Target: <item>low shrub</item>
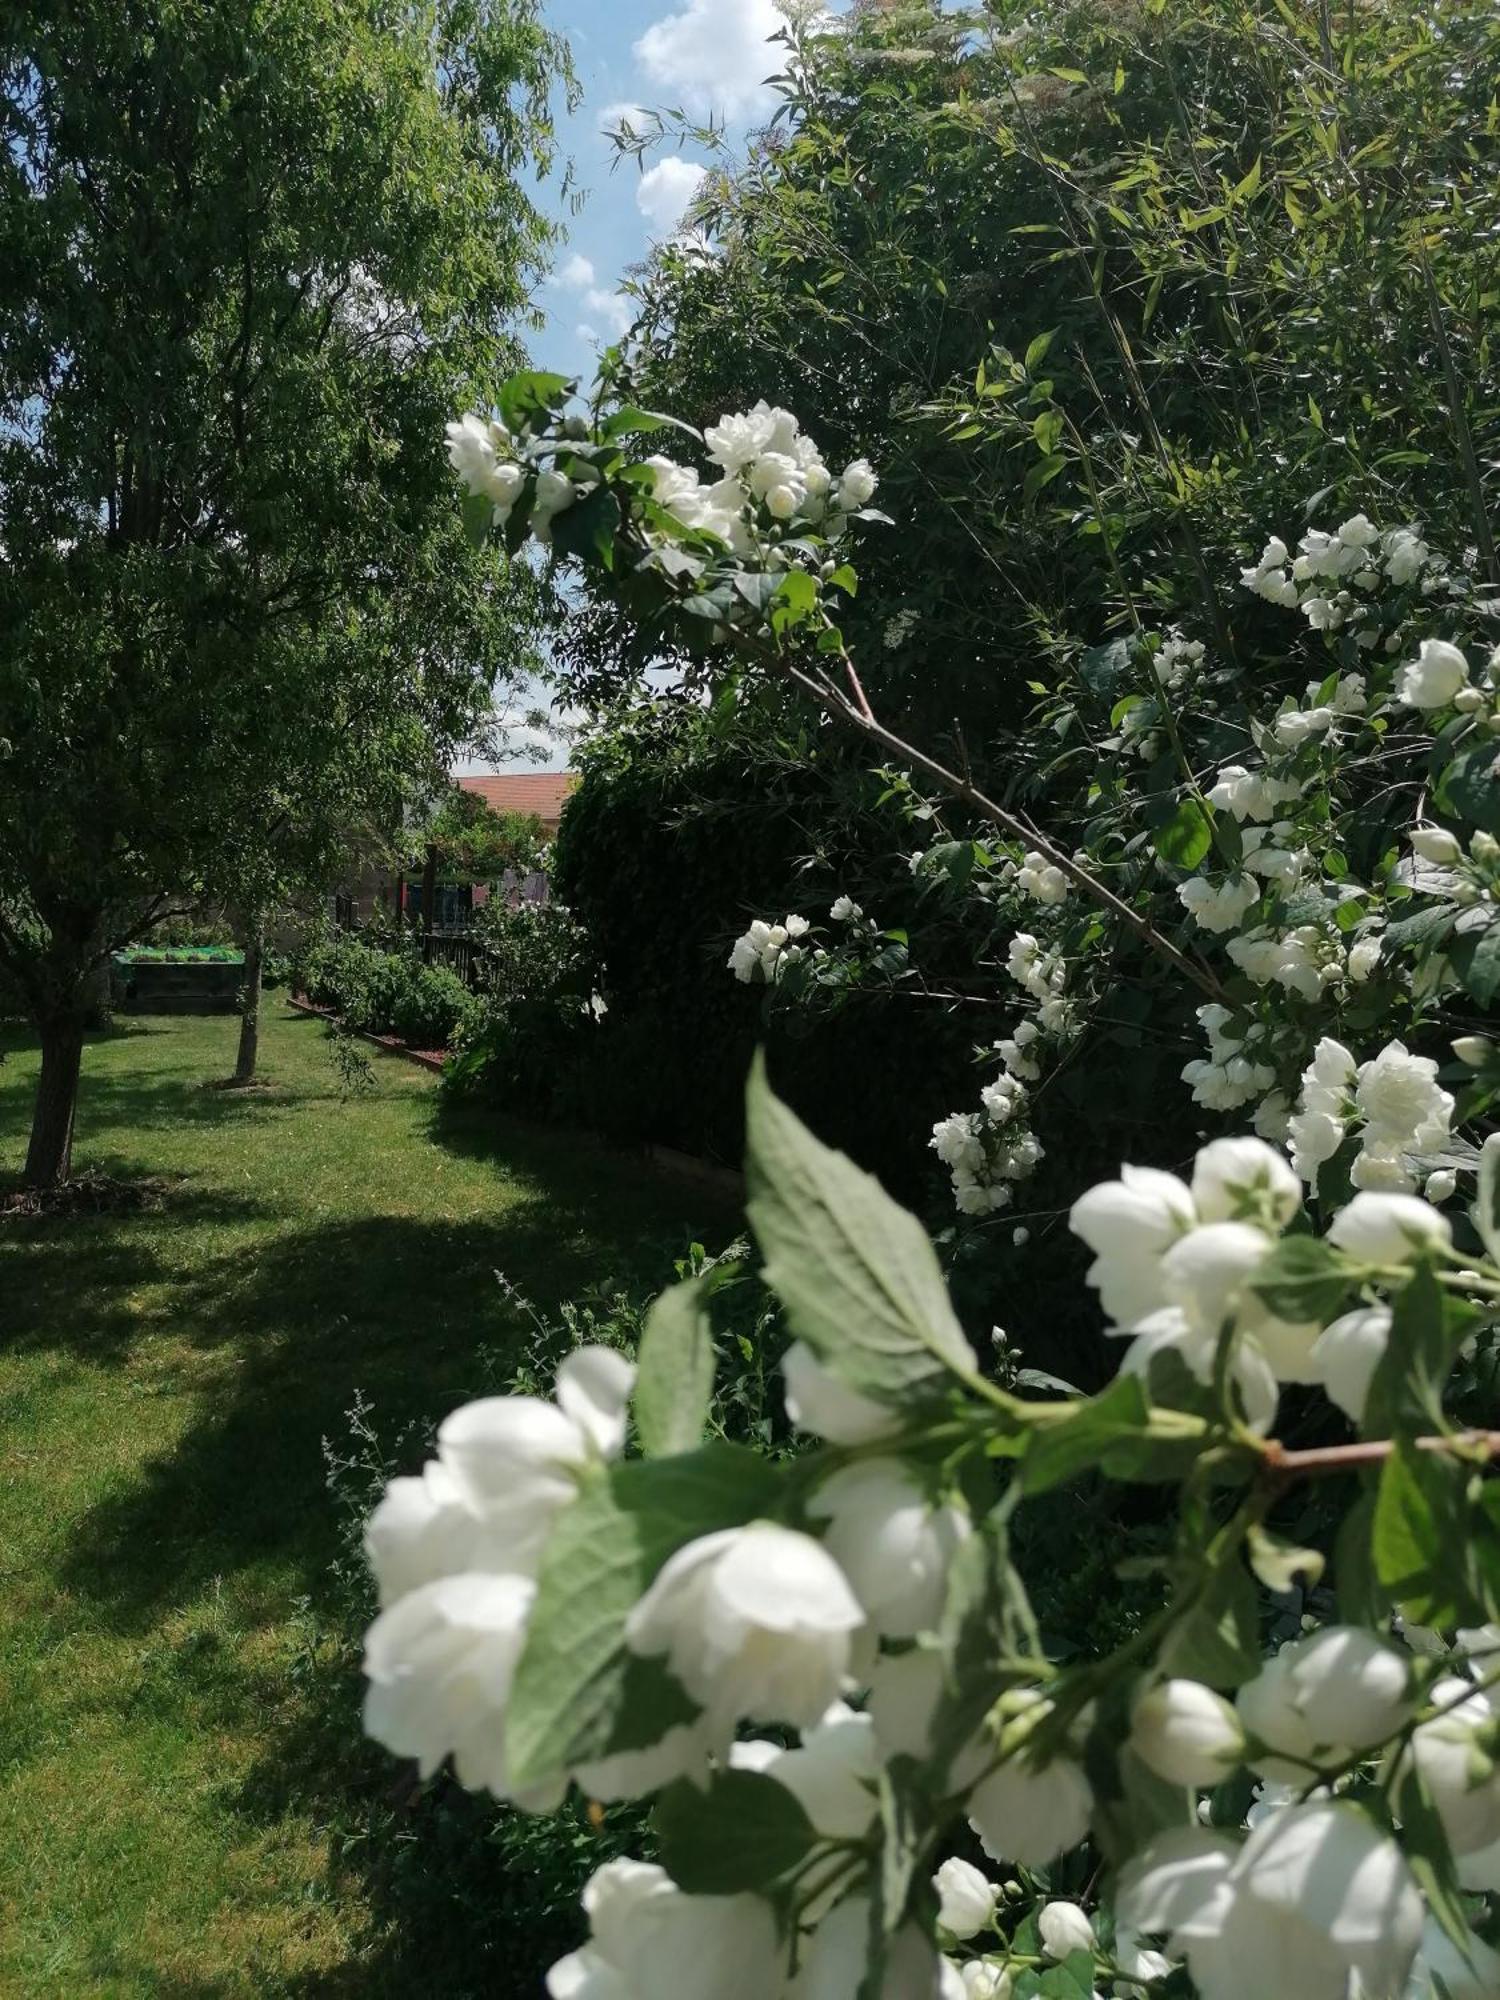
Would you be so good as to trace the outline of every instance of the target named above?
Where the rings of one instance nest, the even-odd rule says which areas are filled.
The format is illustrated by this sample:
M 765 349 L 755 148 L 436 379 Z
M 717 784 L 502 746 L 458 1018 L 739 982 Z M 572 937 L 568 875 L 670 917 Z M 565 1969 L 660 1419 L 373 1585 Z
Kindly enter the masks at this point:
M 475 1001 L 462 979 L 446 967 L 423 964 L 414 944 L 399 941 L 389 950 L 349 933 L 319 932 L 304 942 L 290 962 L 290 977 L 315 1005 L 333 1009 L 349 1028 L 370 1033 L 394 1035 L 415 1048 L 447 1048 L 475 1013 Z

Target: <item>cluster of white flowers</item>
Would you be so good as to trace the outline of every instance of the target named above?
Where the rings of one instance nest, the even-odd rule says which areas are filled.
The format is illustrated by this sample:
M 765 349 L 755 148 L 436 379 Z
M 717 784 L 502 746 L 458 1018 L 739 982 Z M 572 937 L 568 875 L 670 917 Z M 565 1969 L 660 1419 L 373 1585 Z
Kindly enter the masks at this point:
M 951 1172 L 954 1198 L 960 1213 L 983 1216 L 1011 1205 L 1014 1183 L 1029 1178 L 1044 1155 L 1040 1142 L 1026 1124 L 1027 1094 L 1024 1084 L 1012 1073 L 1004 1073 L 983 1087 L 979 1112 L 953 1113 L 934 1125 L 930 1145 Z
M 1410 1054 L 1401 1041 L 1391 1041 L 1376 1057 L 1360 1065 L 1344 1044 L 1324 1036 L 1303 1076 L 1299 1100 L 1289 1128 L 1293 1165 L 1302 1179 L 1315 1189 L 1320 1167 L 1336 1155 L 1350 1132 L 1358 1129 L 1360 1146 L 1349 1173 L 1355 1187 L 1411 1192 L 1422 1178 L 1445 1169 L 1423 1164 L 1424 1157 L 1444 1154 L 1450 1143 L 1454 1097 L 1436 1084 L 1437 1064 L 1431 1059 Z M 1451 1192 L 1452 1183 L 1444 1178 L 1434 1192 Z
M 761 401 L 749 413 L 725 415 L 703 433 L 708 455 L 721 474 L 712 484 L 704 484 L 697 470 L 660 455 L 646 461 L 653 475 L 652 498 L 685 526 L 710 532 L 742 556 L 757 546 L 763 517 L 782 526 L 798 521 L 817 526 L 869 504 L 879 483 L 867 460 L 856 460 L 835 481 L 817 448 L 791 413 Z
M 1044 906 L 1060 904 L 1067 899 L 1070 888 L 1069 878 L 1063 870 L 1047 860 L 1042 853 L 1033 850 L 1027 852 L 1022 863 L 1016 872 L 1016 882 L 1021 891 Z
M 1270 537 L 1257 564 L 1240 571 L 1243 586 L 1276 605 L 1300 609 L 1313 630 L 1332 632 L 1352 624 L 1358 644 L 1372 646 L 1381 638 L 1379 615 L 1371 600 L 1387 585 L 1403 589 L 1413 585 L 1429 596 L 1442 587 L 1446 566 L 1411 527 L 1382 531 L 1358 513 L 1331 532 L 1312 528 L 1301 538 L 1295 558 L 1280 537 Z
M 1197 1017 L 1208 1039 L 1208 1057 L 1191 1060 L 1183 1069 L 1181 1078 L 1191 1086 L 1194 1101 L 1213 1110 L 1231 1111 L 1273 1092 L 1278 1071 L 1260 1057 L 1269 1033 L 1261 1023 L 1251 1022 L 1236 1027 L 1233 1011 L 1214 1001 L 1197 1009 Z
M 806 948 L 799 942 L 811 929 L 807 918 L 790 913 L 782 922 L 774 924 L 758 919 L 735 941 L 726 965 L 742 983 L 752 983 L 758 979 L 773 986 L 783 977 L 788 967 L 806 955 Z
M 794 1528 L 766 1518 L 688 1538 L 663 1560 L 624 1620 L 624 1644 L 641 1659 L 660 1661 L 694 1709 L 657 1742 L 517 1788 L 508 1775 L 506 1715 L 548 1544 L 582 1489 L 622 1452 L 634 1370 L 618 1353 L 582 1348 L 559 1368 L 555 1401 L 494 1397 L 454 1412 L 420 1476 L 393 1482 L 367 1529 L 383 1609 L 366 1638 L 367 1728 L 428 1775 L 450 1756 L 461 1782 L 538 1810 L 555 1806 L 572 1780 L 596 1798 L 640 1797 L 679 1776 L 748 1771 L 787 1789 L 830 1856 L 878 1838 L 882 1768 L 898 1759 L 934 1757 L 946 1679 L 933 1638 L 945 1614 L 951 1565 L 975 1532 L 963 1491 L 929 1458 L 902 1456 L 903 1405 L 854 1390 L 798 1340 L 783 1357 L 787 1413 L 798 1429 L 832 1447 L 800 1494 Z M 1409 1978 L 1490 1980 L 1500 1960 L 1474 1938 L 1459 1946 L 1438 1936 L 1398 1837 L 1335 1787 L 1359 1764 L 1415 1765 L 1469 1888 L 1500 1886 L 1500 1695 L 1492 1687 L 1500 1627 L 1459 1632 L 1455 1660 L 1437 1680 L 1421 1654 L 1443 1648 L 1437 1636 L 1331 1624 L 1281 1647 L 1229 1700 L 1206 1683 L 1159 1666 L 1135 1686 L 1128 1748 L 1168 1786 L 1203 1794 L 1244 1768 L 1262 1782 L 1244 1831 L 1189 1817 L 1132 1856 L 1120 1875 L 1109 1951 L 1087 1909 L 1055 1897 L 1036 1909 L 1033 1951 L 1045 1965 L 1088 1953 L 1128 1992 L 1186 1966 L 1203 2000 L 1256 2000 L 1267 1976 L 1310 2000 L 1374 1993 L 1500 1991 L 1487 1985 L 1404 1986 Z M 1279 1152 L 1249 1137 L 1202 1147 L 1188 1179 L 1132 1166 L 1076 1201 L 1069 1221 L 1095 1255 L 1089 1278 L 1126 1349 L 1123 1372 L 1143 1374 L 1169 1352 L 1205 1387 L 1226 1371 L 1252 1429 L 1270 1430 L 1281 1383 L 1318 1383 L 1356 1419 L 1391 1330 L 1392 1312 L 1373 1298 L 1329 1326 L 1281 1320 L 1251 1288 L 1302 1205 L 1302 1187 Z M 589 1939 L 548 1974 L 552 2000 L 815 2000 L 859 1991 L 869 1961 L 869 1890 L 850 1865 L 824 1873 L 785 1923 L 765 1895 L 686 1894 L 664 1867 L 621 1858 L 598 1869 L 584 1894 Z M 1048 1683 L 1011 1685 L 970 1738 L 942 1750 L 942 1781 L 988 1858 L 1006 1872 L 1046 1869 L 1090 1837 L 1097 1802 L 1082 1758 L 1088 1715 L 1065 1715 Z M 947 2000 L 1007 2000 L 1017 1974 L 1006 1914 L 1027 1892 L 954 1855 L 936 1867 L 937 1937 L 911 1923 L 892 1941 L 885 1992 Z M 1361 1191 L 1336 1218 L 1327 1241 L 1375 1282 L 1452 1243 L 1445 1218 L 1409 1195 Z M 1415 1085 L 1387 1060 L 1360 1073 L 1367 1117 L 1390 1119 Z M 952 1363 L 972 1374 L 978 1362 L 955 1327 Z M 745 1723 L 774 1724 L 778 1738 L 742 1736 Z

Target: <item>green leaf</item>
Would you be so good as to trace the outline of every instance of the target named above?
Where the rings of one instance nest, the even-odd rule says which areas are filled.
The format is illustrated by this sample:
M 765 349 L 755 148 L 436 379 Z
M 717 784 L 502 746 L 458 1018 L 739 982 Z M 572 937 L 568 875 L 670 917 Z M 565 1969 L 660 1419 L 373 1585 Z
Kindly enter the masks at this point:
M 539 418 L 549 419 L 556 414 L 572 393 L 575 385 L 568 377 L 555 373 L 534 370 L 520 372 L 510 377 L 501 389 L 499 397 L 500 414 L 507 427 L 513 431 L 525 428 Z
M 1438 1627 L 1487 1623 L 1490 1611 L 1482 1581 L 1483 1549 L 1495 1550 L 1495 1528 L 1472 1503 L 1473 1469 L 1445 1454 L 1401 1442 L 1381 1468 L 1373 1525 L 1374 1564 L 1378 1580 L 1411 1620 Z
M 1262 158 L 1258 155 L 1251 168 L 1232 190 L 1229 197 L 1230 206 L 1252 197 L 1259 191 L 1262 177 Z
M 764 1277 L 785 1307 L 791 1327 L 843 1381 L 880 1399 L 899 1400 L 941 1389 L 949 1371 L 972 1377 L 976 1358 L 954 1314 L 935 1252 L 923 1227 L 845 1156 L 821 1144 L 769 1088 L 762 1056 L 756 1057 L 747 1092 L 747 1212 L 764 1257 Z
M 1481 1007 L 1488 1008 L 1500 998 L 1500 923 L 1494 923 L 1484 930 L 1468 932 L 1455 941 L 1449 951 L 1449 959 L 1464 989 Z
M 592 561 L 607 569 L 613 566 L 615 541 L 622 517 L 617 497 L 606 487 L 600 486 L 554 517 L 552 525 L 552 544 L 558 553 Z
M 944 1692 L 931 1724 L 932 1766 L 935 1782 L 944 1783 L 949 1762 L 971 1744 L 984 1717 L 1005 1688 L 1034 1681 L 1044 1658 L 1040 1636 L 1024 1584 L 1010 1557 L 1008 1518 L 1021 1494 L 1014 1486 L 962 1544 L 950 1565 L 939 1635 L 945 1671 Z
M 1172 1481 L 1182 1478 L 1201 1448 L 1201 1432 L 1194 1428 L 1179 1436 L 1153 1432 L 1149 1396 L 1139 1376 L 1121 1374 L 1110 1387 L 1062 1420 L 1034 1429 L 1020 1473 L 1022 1487 L 1029 1495 L 1092 1467 L 1115 1481 L 1136 1483 Z
M 1161 1667 L 1168 1674 L 1197 1679 L 1217 1688 L 1235 1688 L 1260 1669 L 1257 1593 L 1250 1572 L 1237 1560 L 1231 1560 L 1204 1581 L 1182 1619 L 1171 1628 L 1159 1655 Z
M 783 576 L 773 598 L 772 619 L 773 630 L 779 634 L 803 619 L 816 608 L 819 600 L 818 586 L 805 570 L 792 569 Z
M 1270 1592 L 1285 1593 L 1296 1587 L 1300 1580 L 1310 1587 L 1319 1582 L 1325 1567 L 1325 1558 L 1321 1552 L 1287 1542 L 1257 1523 L 1252 1523 L 1247 1536 L 1247 1555 L 1255 1576 Z
M 1445 1830 L 1416 1760 L 1408 1757 L 1400 1761 L 1390 1803 L 1402 1827 L 1402 1848 L 1430 1910 L 1454 1944 L 1466 1951 L 1470 1928 L 1462 1905 L 1454 1860 Z
M 464 498 L 462 505 L 462 518 L 465 534 L 473 547 L 480 549 L 486 545 L 493 524 L 494 504 L 488 496 L 482 493 L 469 493 Z
M 706 1276 L 688 1280 L 661 1294 L 650 1309 L 640 1343 L 633 1406 L 642 1448 L 648 1457 L 663 1457 L 692 1450 L 701 1440 L 712 1398 L 716 1359 L 709 1317 L 704 1305 L 712 1280 Z
M 1500 836 L 1500 746 L 1491 738 L 1474 743 L 1463 749 L 1445 766 L 1438 777 L 1434 794 L 1434 805 L 1443 814 Z
M 1152 834 L 1153 845 L 1160 856 L 1171 865 L 1189 872 L 1194 871 L 1210 852 L 1213 844 L 1214 816 L 1197 798 L 1187 797 L 1180 802 L 1170 818 Z
M 1444 1294 L 1431 1268 L 1422 1263 L 1394 1298 L 1392 1332 L 1372 1379 L 1362 1426 L 1367 1435 L 1411 1436 L 1427 1429 L 1446 1428 L 1441 1399 L 1459 1349 L 1474 1321 L 1474 1310 L 1463 1301 Z
M 695 427 L 669 414 L 651 411 L 632 405 L 626 405 L 612 413 L 601 428 L 600 437 L 611 441 L 630 435 L 647 435 L 663 428 L 672 428 L 701 443 L 701 434 Z
M 1024 358 L 1024 368 L 1028 374 L 1033 373 L 1045 357 L 1055 337 L 1055 330 L 1049 330 L 1035 336 L 1028 345 Z
M 1500 1261 L 1500 1132 L 1489 1134 L 1481 1148 L 1477 1179 L 1477 1198 L 1472 1213 L 1475 1226 L 1490 1256 Z
M 654 1817 L 662 1864 L 679 1888 L 691 1895 L 723 1895 L 766 1891 L 804 1859 L 820 1838 L 801 1803 L 791 1791 L 769 1774 L 733 1769 L 716 1772 L 707 1787 L 682 1778 L 667 1788 L 657 1801 Z
M 1305 1235 L 1282 1238 L 1259 1268 L 1250 1288 L 1280 1317 L 1292 1322 L 1328 1321 L 1337 1316 L 1349 1294 L 1350 1282 L 1334 1249 L 1321 1239 Z
M 561 1517 L 546 1548 L 528 1635 L 516 1673 L 506 1727 L 506 1754 L 517 1786 L 547 1782 L 575 1762 L 651 1745 L 672 1723 L 692 1719 L 694 1706 L 658 1662 L 638 1659 L 624 1647 L 625 1618 L 668 1557 L 691 1539 L 750 1521 L 770 1508 L 780 1487 L 773 1464 L 742 1447 L 715 1442 L 682 1457 L 620 1463 L 597 1473 Z
M 1052 451 L 1030 465 L 1023 479 L 1022 492 L 1023 502 L 1029 503 L 1049 484 L 1065 470 L 1067 463 L 1066 456 Z

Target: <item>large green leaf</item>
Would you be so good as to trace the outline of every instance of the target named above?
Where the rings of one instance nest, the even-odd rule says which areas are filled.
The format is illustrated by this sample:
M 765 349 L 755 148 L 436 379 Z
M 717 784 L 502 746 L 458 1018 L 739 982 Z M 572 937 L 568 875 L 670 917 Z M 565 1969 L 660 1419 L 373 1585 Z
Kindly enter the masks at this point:
M 654 1816 L 662 1863 L 677 1886 L 689 1894 L 724 1895 L 767 1890 L 803 1860 L 819 1838 L 802 1804 L 788 1788 L 766 1773 L 732 1769 L 717 1772 L 706 1786 L 682 1778 L 659 1797 Z
M 656 1300 L 649 1313 L 639 1348 L 633 1406 L 642 1448 L 650 1458 L 689 1451 L 700 1442 L 712 1397 L 715 1369 L 715 1353 L 705 1299 L 709 1286 L 703 1277 L 673 1286 Z
M 937 1391 L 951 1371 L 972 1377 L 976 1358 L 954 1314 L 933 1246 L 919 1222 L 843 1155 L 821 1144 L 769 1088 L 762 1058 L 756 1058 L 747 1093 L 748 1215 L 764 1257 L 764 1278 L 782 1301 L 793 1329 L 843 1381 L 874 1396 L 891 1401 Z
M 1170 864 L 1185 871 L 1194 871 L 1208 855 L 1213 845 L 1214 820 L 1211 811 L 1196 797 L 1187 797 L 1180 801 L 1170 817 L 1152 833 L 1153 844 L 1159 855 Z
M 516 432 L 538 419 L 548 419 L 561 409 L 575 386 L 568 377 L 547 371 L 529 370 L 512 375 L 501 388 L 499 399 L 500 413 L 507 427 Z
M 620 1463 L 595 1474 L 555 1528 L 540 1570 L 538 1594 L 508 1709 L 505 1744 L 512 1773 L 519 1787 L 544 1782 L 581 1761 L 650 1745 L 672 1724 L 692 1717 L 693 1706 L 657 1662 L 637 1659 L 624 1645 L 624 1625 L 629 1612 L 669 1556 L 692 1539 L 746 1522 L 769 1509 L 779 1487 L 777 1468 L 746 1449 L 717 1442 L 680 1457 Z

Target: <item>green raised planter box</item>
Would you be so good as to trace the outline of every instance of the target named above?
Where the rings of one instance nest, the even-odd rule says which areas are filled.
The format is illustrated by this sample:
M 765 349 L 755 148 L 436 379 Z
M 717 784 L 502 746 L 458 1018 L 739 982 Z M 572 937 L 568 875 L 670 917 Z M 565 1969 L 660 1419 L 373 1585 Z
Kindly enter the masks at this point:
M 231 1013 L 236 1011 L 244 974 L 244 955 L 215 948 L 183 948 L 160 952 L 128 951 L 113 954 L 111 983 L 113 1004 L 117 1010 L 147 1013 Z

